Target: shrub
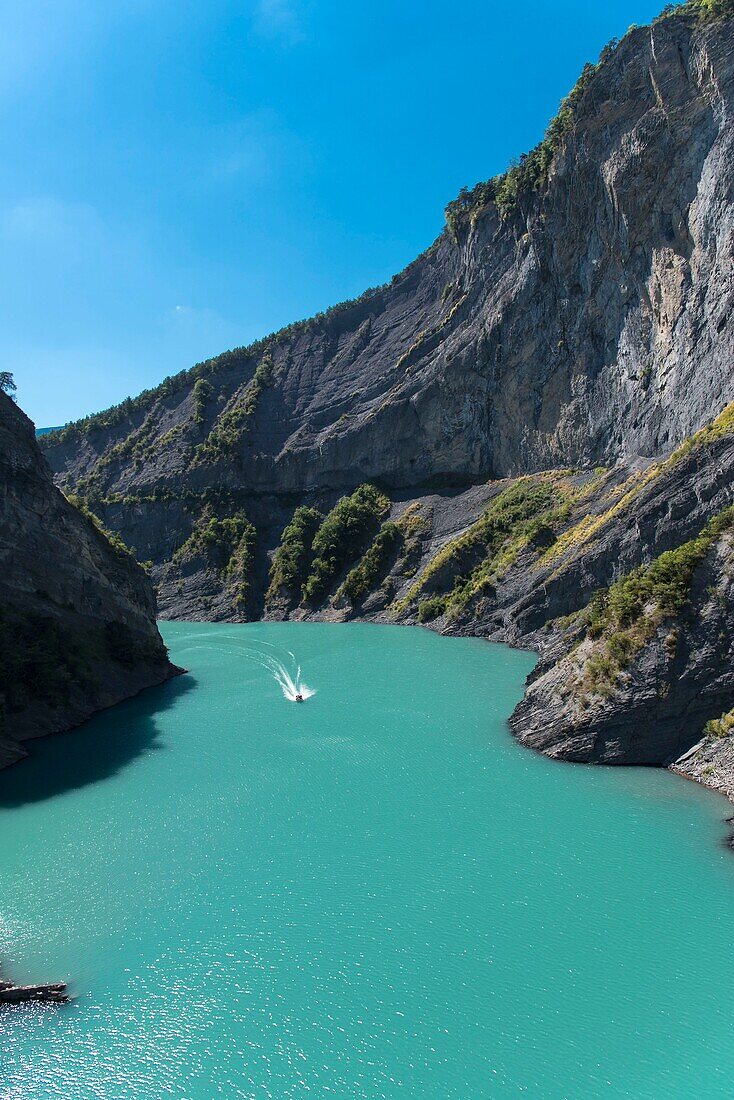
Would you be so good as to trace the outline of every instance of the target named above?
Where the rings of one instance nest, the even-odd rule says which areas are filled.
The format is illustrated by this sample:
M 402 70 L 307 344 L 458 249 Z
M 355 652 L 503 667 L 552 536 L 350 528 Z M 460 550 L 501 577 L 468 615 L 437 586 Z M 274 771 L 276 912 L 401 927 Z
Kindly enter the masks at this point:
M 326 517 L 319 528 L 313 540 L 314 557 L 308 577 L 303 587 L 303 601 L 315 602 L 323 598 L 328 592 L 331 584 L 345 566 L 352 562 L 363 549 L 365 542 L 389 508 L 389 499 L 372 485 L 359 486 L 350 496 L 342 498 Z
M 284 590 L 291 595 L 299 592 L 306 578 L 314 536 L 323 517 L 316 509 L 301 506 L 296 509 L 290 522 L 283 531 L 279 545 L 273 557 L 270 573 L 270 583 L 265 600 L 270 600 Z
M 694 571 L 719 537 L 734 526 L 734 505 L 711 519 L 697 537 L 674 549 L 663 553 L 648 566 L 636 569 L 607 589 L 596 593 L 586 614 L 588 630 L 593 638 L 609 632 L 610 628 L 625 629 L 638 621 L 647 607 L 653 608 L 660 619 L 678 614 L 687 601 Z
M 229 584 L 235 586 L 235 601 L 237 605 L 241 605 L 245 602 L 251 583 L 254 560 L 254 551 L 256 540 L 256 530 L 253 524 L 245 519 L 242 529 L 242 533 L 233 548 L 225 570 L 225 575 Z M 239 514 L 244 517 L 244 512 Z
M 689 601 L 691 585 L 695 571 L 721 535 L 734 528 L 734 505 L 712 518 L 697 537 L 670 551 L 664 552 L 648 566 L 636 569 L 607 589 L 598 591 L 578 618 L 589 637 L 598 643 L 585 663 L 581 684 L 585 690 L 600 692 L 609 688 L 638 652 L 654 635 L 664 620 L 679 615 Z M 676 653 L 678 633 L 674 628 L 667 635 L 664 642 L 667 658 L 672 661 Z
M 358 605 L 370 590 L 374 589 L 384 570 L 385 564 L 401 539 L 401 531 L 396 523 L 389 521 L 382 525 L 371 545 L 355 568 L 349 572 L 339 591 L 353 606 Z
M 427 622 L 432 621 L 444 613 L 446 609 L 446 597 L 435 595 L 420 602 L 418 608 L 418 615 L 419 621 L 423 624 Z
M 704 733 L 707 737 L 720 739 L 729 736 L 734 728 L 734 709 L 723 714 L 720 718 L 710 720 L 704 727 Z
M 193 392 L 195 408 L 194 415 L 194 421 L 199 424 L 203 422 L 204 418 L 204 410 L 207 403 L 211 400 L 214 390 L 210 382 L 203 378 L 198 378 L 194 385 Z
M 207 505 L 196 522 L 189 537 L 174 554 L 172 560 L 175 565 L 179 566 L 186 561 L 201 557 L 222 577 L 236 578 L 243 584 L 248 585 L 256 531 L 242 509 L 231 516 L 220 518 L 215 515 L 210 505 Z

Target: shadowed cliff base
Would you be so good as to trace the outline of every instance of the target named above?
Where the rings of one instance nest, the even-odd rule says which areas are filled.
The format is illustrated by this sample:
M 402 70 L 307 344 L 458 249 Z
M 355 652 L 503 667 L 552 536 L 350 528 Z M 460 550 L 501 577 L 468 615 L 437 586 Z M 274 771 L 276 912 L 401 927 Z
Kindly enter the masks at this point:
M 196 680 L 187 672 L 91 718 L 82 725 L 59 736 L 52 735 L 36 740 L 30 747 L 31 755 L 20 765 L 0 771 L 0 808 L 12 808 L 53 798 L 72 790 L 105 781 L 148 753 L 160 750 L 157 716 L 174 705 L 179 698 L 194 687 Z

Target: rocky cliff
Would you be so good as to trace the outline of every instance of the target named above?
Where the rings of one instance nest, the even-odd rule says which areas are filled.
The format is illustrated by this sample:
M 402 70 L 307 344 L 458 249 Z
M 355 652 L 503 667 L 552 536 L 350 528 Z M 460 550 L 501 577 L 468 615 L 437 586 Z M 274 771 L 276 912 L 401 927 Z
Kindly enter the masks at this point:
M 155 602 L 151 584 L 138 564 L 119 542 L 110 542 L 93 520 L 76 509 L 54 486 L 50 469 L 37 448 L 32 423 L 4 393 L 0 397 L 0 768 L 25 756 L 22 741 L 75 726 L 94 712 L 166 679 L 174 672 L 155 624 Z
M 701 577 L 727 601 L 725 533 L 693 572 L 665 636 L 677 629 L 681 647 L 670 664 L 664 637 L 648 635 L 601 693 L 585 693 L 586 706 L 565 695 L 554 662 L 582 662 L 601 641 L 583 637 L 583 610 L 629 573 L 700 537 L 707 523 L 731 504 L 734 382 L 734 9 L 730 0 L 693 0 L 607 48 L 597 66 L 588 65 L 539 147 L 503 176 L 464 192 L 447 208 L 447 227 L 431 247 L 388 285 L 248 347 L 200 364 L 139 397 L 46 437 L 42 444 L 60 484 L 83 495 L 93 510 L 151 563 L 164 615 L 184 618 L 357 617 L 416 622 L 535 647 L 543 663 L 513 724 L 518 736 L 552 754 L 573 759 L 666 762 L 701 737 L 701 725 L 731 705 L 725 653 L 709 636 L 729 629 L 700 595 Z M 659 700 L 644 751 L 635 738 L 651 693 Z M 553 697 L 552 722 L 541 715 Z

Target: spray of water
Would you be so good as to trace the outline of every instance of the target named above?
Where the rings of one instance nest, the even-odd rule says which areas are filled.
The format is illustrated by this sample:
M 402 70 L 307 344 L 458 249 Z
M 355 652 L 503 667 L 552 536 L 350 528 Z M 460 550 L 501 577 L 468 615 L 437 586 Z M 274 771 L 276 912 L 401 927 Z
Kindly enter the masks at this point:
M 302 700 L 306 700 L 315 694 L 315 690 L 309 687 L 302 678 L 301 666 L 297 664 L 295 657 L 290 651 L 286 651 L 290 660 L 286 662 L 274 654 L 262 651 L 254 653 L 244 653 L 246 658 L 259 664 L 269 672 L 280 687 L 284 696 L 287 700 L 295 702 L 300 694 Z
M 315 689 L 310 688 L 302 678 L 302 671 L 292 651 L 264 641 L 255 644 L 239 645 L 235 639 L 226 634 L 212 633 L 209 638 L 221 638 L 225 640 L 225 646 L 214 644 L 219 651 L 241 653 L 244 658 L 257 664 L 268 672 L 280 687 L 284 697 L 288 700 L 295 702 L 299 694 L 304 701 L 315 695 Z M 210 640 L 206 646 L 190 645 L 189 649 L 212 648 Z

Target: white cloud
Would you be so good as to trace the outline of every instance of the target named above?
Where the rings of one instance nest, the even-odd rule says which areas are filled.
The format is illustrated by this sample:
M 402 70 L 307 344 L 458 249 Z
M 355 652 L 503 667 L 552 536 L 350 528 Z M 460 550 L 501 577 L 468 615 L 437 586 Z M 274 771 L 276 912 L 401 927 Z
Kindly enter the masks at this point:
M 176 304 L 166 315 L 166 319 L 181 326 L 199 327 L 207 330 L 213 327 L 219 328 L 227 325 L 226 320 L 214 310 L 204 307 L 193 307 L 189 305 Z

